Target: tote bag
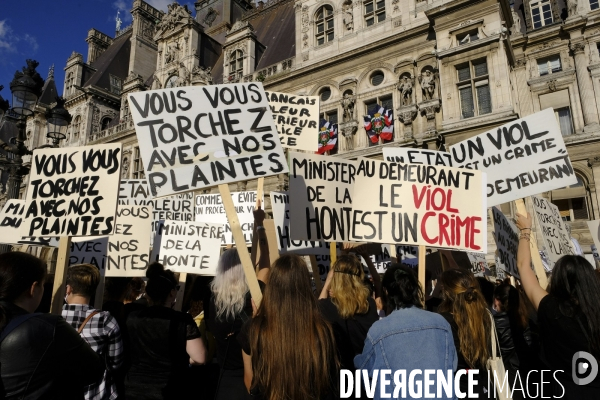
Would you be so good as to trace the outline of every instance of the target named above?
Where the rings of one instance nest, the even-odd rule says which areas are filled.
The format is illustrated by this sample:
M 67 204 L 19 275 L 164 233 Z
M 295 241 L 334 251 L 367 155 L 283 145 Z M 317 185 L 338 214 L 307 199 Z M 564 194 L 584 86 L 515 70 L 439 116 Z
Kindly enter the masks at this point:
M 496 394 L 498 400 L 512 400 L 512 393 L 501 355 L 497 355 L 498 339 L 493 317 L 490 313 L 491 325 L 491 333 L 492 355 L 487 362 L 487 368 L 490 372 L 490 377 L 494 383 Z M 506 379 L 506 385 L 504 383 Z

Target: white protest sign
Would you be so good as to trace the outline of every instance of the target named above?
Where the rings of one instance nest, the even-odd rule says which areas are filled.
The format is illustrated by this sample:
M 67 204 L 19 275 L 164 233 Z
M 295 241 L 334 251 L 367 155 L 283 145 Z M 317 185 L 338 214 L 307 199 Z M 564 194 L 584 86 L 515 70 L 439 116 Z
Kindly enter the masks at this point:
M 587 221 L 587 224 L 593 239 L 594 244 L 596 248 L 600 248 L 600 220 L 596 220 L 592 221 Z
M 165 89 L 133 93 L 129 95 L 129 101 L 141 153 L 152 195 L 157 197 L 228 183 L 289 172 L 264 90 L 260 82 L 246 83 Z
M 69 256 L 69 265 L 86 264 L 91 264 L 97 267 L 101 271 L 105 270 L 108 247 L 108 238 L 106 235 L 101 237 L 83 237 L 73 238 L 71 244 L 71 248 Z
M 296 153 L 290 152 L 289 204 L 291 237 L 295 240 L 338 242 L 350 240 L 350 231 L 353 225 L 351 220 L 352 200 L 356 170 L 356 162 L 327 156 Z
M 383 147 L 383 154 L 384 160 L 391 162 L 432 165 L 447 166 L 452 167 L 452 155 L 447 152 L 425 149 L 394 147 Z
M 195 222 L 205 222 L 224 225 L 224 233 L 222 237 L 222 244 L 234 244 L 233 236 L 222 201 L 220 194 L 206 194 L 202 195 L 197 195 L 195 199 Z M 254 217 L 253 213 L 256 203 L 257 191 L 246 191 L 244 192 L 232 192 L 231 195 L 239 221 L 246 243 L 252 243 L 252 239 L 254 226 Z M 264 204 L 264 194 L 260 204 Z
M 120 180 L 119 197 L 118 201 L 119 205 L 147 205 L 151 206 L 152 218 L 148 223 L 152 226 L 150 238 L 151 245 L 159 224 L 161 220 L 194 221 L 193 197 L 193 193 L 184 193 L 171 196 L 153 199 L 149 191 L 147 180 L 143 179 Z
M 122 277 L 144 277 L 147 268 L 149 264 L 150 240 L 148 233 L 148 228 L 152 220 L 152 207 L 147 205 L 145 206 L 130 206 L 125 205 L 117 207 L 117 216 L 115 230 L 114 234 L 108 237 L 108 244 L 106 270 L 106 276 L 109 277 L 117 276 Z
M 598 249 L 596 245 L 591 245 L 591 247 L 592 255 L 595 261 L 600 261 L 600 255 L 598 251 Z
M 477 277 L 483 277 L 490 274 L 489 268 L 487 263 L 485 254 L 471 252 L 467 252 L 467 255 L 471 264 L 471 272 Z
M 514 121 L 451 146 L 450 150 L 454 167 L 475 169 L 488 173 L 487 186 L 488 206 L 493 206 L 577 183 L 577 179 L 569 158 L 553 109 L 548 109 Z
M 501 269 L 520 280 L 520 278 L 518 271 L 516 258 L 519 241 L 519 232 L 517 228 L 512 222 L 508 220 L 499 208 L 494 206 L 495 207 L 491 207 L 494 225 L 494 237 L 497 248 L 496 266 L 497 270 Z
M 539 196 L 531 196 L 534 213 L 540 225 L 540 232 L 545 243 L 545 247 L 550 263 L 549 267 L 552 269 L 554 264 L 564 255 L 574 255 L 571 239 L 557 207 L 549 201 Z
M 318 149 L 318 145 L 317 134 L 319 130 L 319 96 L 301 96 L 290 94 L 266 91 L 266 93 L 282 147 L 297 150 L 303 150 L 315 153 Z
M 155 245 L 153 249 L 151 259 L 160 261 L 166 269 L 170 269 L 175 272 L 190 273 L 202 275 L 215 275 L 218 261 L 220 256 L 221 240 L 223 233 L 223 225 L 206 223 L 183 221 L 165 221 L 156 233 L 160 236 L 160 244 L 155 239 Z
M 280 254 L 285 254 L 318 255 L 330 255 L 329 243 L 321 241 L 317 242 L 313 241 L 295 240 L 291 239 L 290 226 L 290 201 L 288 192 L 271 192 L 271 206 L 276 230 L 278 249 Z
M 25 200 L 8 199 L 0 213 L 0 243 L 11 244 L 25 244 L 38 246 L 57 247 L 58 245 L 58 239 L 51 237 L 22 237 L 24 226 L 22 222 L 25 209 Z
M 111 234 L 114 229 L 121 165 L 122 147 L 120 143 L 67 148 L 47 148 L 35 150 L 32 159 L 26 202 L 26 210 L 23 223 L 25 225 L 24 236 L 53 236 L 57 237 L 74 236 L 95 236 Z
M 487 251 L 487 220 L 485 190 L 485 174 L 481 172 L 448 167 L 378 161 L 362 158 L 357 163 L 352 208 L 351 240 L 358 241 L 415 245 L 482 252 Z

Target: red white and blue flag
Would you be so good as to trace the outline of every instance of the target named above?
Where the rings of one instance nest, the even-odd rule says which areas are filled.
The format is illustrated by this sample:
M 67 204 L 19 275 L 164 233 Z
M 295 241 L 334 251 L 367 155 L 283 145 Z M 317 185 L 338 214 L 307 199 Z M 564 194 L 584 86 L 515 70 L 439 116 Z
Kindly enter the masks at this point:
M 371 142 L 377 144 L 380 137 L 384 140 L 389 141 L 393 140 L 393 115 L 391 110 L 379 105 L 375 105 L 370 111 L 371 115 L 364 116 L 364 126 Z
M 338 134 L 338 124 L 333 124 L 321 118 L 320 125 L 318 141 L 318 149 L 317 153 L 322 154 L 335 148 L 337 144 Z

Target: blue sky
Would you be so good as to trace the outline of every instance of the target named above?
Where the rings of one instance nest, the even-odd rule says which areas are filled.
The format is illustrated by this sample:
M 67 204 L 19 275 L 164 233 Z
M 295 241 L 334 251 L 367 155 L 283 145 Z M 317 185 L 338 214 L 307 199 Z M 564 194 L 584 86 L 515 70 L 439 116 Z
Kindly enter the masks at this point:
M 113 37 L 115 32 L 115 19 L 118 10 L 123 21 L 123 28 L 131 23 L 130 11 L 134 0 L 31 0 L 27 1 L 3 0 L 0 9 L 0 84 L 5 86 L 0 95 L 7 100 L 11 98 L 9 86 L 15 71 L 25 65 L 25 59 L 32 58 L 41 63 L 37 69 L 43 78 L 47 77 L 50 66 L 55 64 L 55 78 L 59 94 L 63 91 L 64 71 L 66 61 L 73 51 L 81 53 L 87 60 L 87 44 L 85 40 L 89 28 L 95 28 Z M 173 0 L 145 0 L 150 4 L 166 12 L 168 4 Z M 186 4 L 193 11 L 193 2 L 180 1 L 180 4 Z

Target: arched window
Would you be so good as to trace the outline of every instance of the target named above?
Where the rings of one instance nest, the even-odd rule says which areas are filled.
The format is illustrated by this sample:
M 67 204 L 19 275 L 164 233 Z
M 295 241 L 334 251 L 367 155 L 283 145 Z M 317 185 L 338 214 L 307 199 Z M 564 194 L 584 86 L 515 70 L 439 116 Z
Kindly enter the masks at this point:
M 334 29 L 333 8 L 329 5 L 325 5 L 318 9 L 315 17 L 316 33 L 316 42 L 318 46 L 330 41 L 334 40 Z
M 370 81 L 373 86 L 377 86 L 381 84 L 383 82 L 384 78 L 384 74 L 382 71 L 378 70 L 371 75 L 370 80 Z
M 80 132 L 81 124 L 81 118 L 79 115 L 75 117 L 71 126 L 72 126 L 72 131 L 73 135 L 72 135 L 75 140 L 78 136 Z
M 101 124 L 101 130 L 104 130 L 108 128 L 110 123 L 113 120 L 109 117 L 106 117 L 102 119 Z
M 67 95 L 71 93 L 73 82 L 74 81 L 73 74 L 71 71 L 67 76 L 67 78 L 65 82 L 65 91 Z
M 323 87 L 319 92 L 319 96 L 321 101 L 326 101 L 330 99 L 332 92 L 331 94 L 331 89 L 328 87 Z
M 236 50 L 231 53 L 230 60 L 230 76 L 233 76 L 233 79 L 238 79 L 243 77 L 244 71 L 243 59 L 244 59 L 242 50 Z

